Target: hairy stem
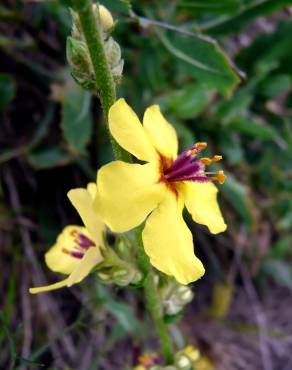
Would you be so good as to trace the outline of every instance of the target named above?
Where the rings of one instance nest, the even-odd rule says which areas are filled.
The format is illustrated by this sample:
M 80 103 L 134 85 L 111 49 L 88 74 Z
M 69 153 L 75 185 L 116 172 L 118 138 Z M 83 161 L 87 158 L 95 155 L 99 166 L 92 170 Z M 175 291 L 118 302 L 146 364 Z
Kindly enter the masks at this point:
M 92 4 L 91 0 L 73 0 L 74 8 L 78 13 L 79 19 L 89 52 L 96 79 L 96 86 L 100 99 L 104 115 L 107 119 L 109 110 L 115 101 L 116 99 L 116 95 L 115 84 L 107 61 L 98 16 L 97 18 L 92 10 Z M 131 162 L 131 155 L 126 151 L 110 136 L 114 154 L 116 158 L 127 162 Z
M 116 101 L 116 93 L 115 86 L 106 57 L 100 27 L 99 20 L 93 13 L 91 0 L 73 0 L 74 7 L 78 14 L 83 33 L 86 41 L 95 74 L 97 90 L 100 98 L 104 116 L 107 118 L 110 107 Z M 167 328 L 163 320 L 161 306 L 154 279 L 154 274 L 149 259 L 144 250 L 141 235 L 143 229 L 139 226 L 136 230 L 136 240 L 138 255 L 138 263 L 139 267 L 146 276 L 144 283 L 144 290 L 147 307 L 156 325 L 157 330 L 166 362 L 170 364 L 173 360 L 172 347 Z M 117 159 L 129 162 L 132 162 L 131 155 L 117 144 L 117 143 L 111 136 L 111 142 L 114 154 Z

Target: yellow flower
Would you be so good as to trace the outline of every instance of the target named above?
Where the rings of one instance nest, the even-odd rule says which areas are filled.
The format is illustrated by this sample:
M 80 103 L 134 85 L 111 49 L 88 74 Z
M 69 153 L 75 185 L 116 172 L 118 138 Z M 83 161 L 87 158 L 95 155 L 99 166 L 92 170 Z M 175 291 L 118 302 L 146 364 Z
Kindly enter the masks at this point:
M 55 245 L 46 253 L 45 258 L 46 263 L 51 270 L 68 275 L 66 279 L 51 285 L 29 289 L 32 294 L 53 290 L 67 286 L 69 287 L 85 278 L 98 263 L 102 262 L 103 258 L 101 252 L 101 248 L 103 248 L 103 233 L 105 229 L 105 225 L 100 220 L 97 216 L 93 208 L 93 202 L 96 192 L 96 185 L 93 183 L 89 183 L 86 190 L 81 188 L 70 190 L 68 193 L 68 197 L 78 212 L 85 226 L 85 227 L 72 225 L 65 227 L 58 237 Z
M 158 354 L 155 352 L 147 352 L 138 357 L 138 361 L 139 365 L 134 368 L 133 370 L 146 370 L 151 368 L 159 363 L 158 358 Z
M 207 158 L 196 159 L 197 155 L 206 147 L 207 143 L 198 143 L 177 156 L 178 142 L 175 130 L 163 117 L 157 105 L 149 107 L 144 114 L 143 125 L 124 99 L 120 99 L 111 108 L 109 114 L 109 125 L 111 133 L 117 142 L 139 160 L 148 163 L 142 164 L 131 164 L 120 161 L 111 162 L 100 169 L 97 178 L 97 193 L 94 205 L 102 220 L 115 232 L 125 232 L 137 226 L 147 218 L 142 237 L 145 250 L 148 255 L 153 266 L 166 274 L 174 276 L 180 283 L 185 284 L 196 280 L 204 274 L 204 268 L 201 262 L 194 254 L 192 235 L 181 215 L 185 204 L 194 221 L 207 226 L 212 233 L 218 233 L 224 231 L 226 227 L 216 199 L 218 190 L 211 181 L 216 179 L 223 184 L 225 177 L 223 171 L 215 173 L 205 172 L 205 168 L 208 164 L 220 160 L 222 156 L 215 156 L 211 159 Z

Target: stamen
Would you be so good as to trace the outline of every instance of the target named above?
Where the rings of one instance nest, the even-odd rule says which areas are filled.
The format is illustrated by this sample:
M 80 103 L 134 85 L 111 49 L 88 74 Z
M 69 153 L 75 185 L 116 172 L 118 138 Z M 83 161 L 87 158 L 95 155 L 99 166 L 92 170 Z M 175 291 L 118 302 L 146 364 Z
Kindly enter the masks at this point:
M 195 144 L 193 149 L 191 149 L 188 151 L 187 152 L 187 156 L 191 157 L 195 155 L 200 151 L 206 148 L 207 147 L 207 143 L 205 142 L 199 142 Z
M 189 176 L 194 173 L 197 173 L 201 168 L 202 167 L 199 161 L 196 161 L 188 163 L 186 165 L 182 166 L 176 170 L 175 170 L 170 173 L 165 175 L 165 178 L 170 181 L 170 180 L 174 178 L 178 178 L 181 176 Z
M 62 252 L 64 252 L 66 254 L 70 255 L 71 253 L 68 249 L 64 248 L 62 248 Z
M 91 247 L 95 246 L 95 243 L 85 235 L 81 233 L 78 233 L 75 239 L 75 242 L 77 242 L 78 246 L 84 249 L 87 249 Z
M 72 231 L 71 229 L 70 235 L 74 237 L 76 237 L 78 233 L 79 232 L 75 229 L 73 229 Z
M 199 160 L 205 165 L 210 165 L 210 164 L 221 160 L 222 158 L 222 156 L 220 155 L 215 155 L 211 158 L 204 157 Z
M 223 184 L 224 183 L 226 179 L 226 174 L 225 176 L 224 171 L 220 170 L 222 171 L 218 171 L 215 176 L 212 176 L 211 178 L 212 180 L 216 180 L 221 184 Z
M 206 148 L 207 147 L 207 143 L 205 142 L 199 142 L 197 143 L 196 144 L 197 148 L 200 150 L 202 150 Z
M 62 248 L 62 252 L 73 257 L 80 259 L 82 259 L 84 255 L 84 253 L 82 252 L 69 251 L 68 249 L 64 248 Z
M 189 149 L 182 152 L 170 165 L 166 167 L 162 165 L 161 177 L 160 181 L 163 181 L 172 186 L 172 189 L 175 189 L 175 185 L 173 186 L 170 184 L 173 183 L 187 181 L 207 182 L 212 180 L 216 180 L 221 184 L 223 184 L 226 178 L 226 177 L 223 171 L 213 172 L 205 172 L 205 167 L 212 163 L 220 161 L 223 157 L 220 155 L 215 155 L 211 158 L 205 157 L 199 159 L 197 156 L 201 151 L 207 147 L 207 142 L 198 142 Z
M 81 259 L 83 258 L 84 254 L 83 252 L 76 252 L 72 251 L 70 254 L 71 256 L 76 258 Z

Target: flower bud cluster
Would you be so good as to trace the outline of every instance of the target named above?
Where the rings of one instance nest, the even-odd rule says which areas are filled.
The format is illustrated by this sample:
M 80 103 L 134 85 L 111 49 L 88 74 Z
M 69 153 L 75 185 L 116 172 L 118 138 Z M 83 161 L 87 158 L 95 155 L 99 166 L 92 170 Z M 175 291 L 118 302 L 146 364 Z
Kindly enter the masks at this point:
M 130 284 L 136 285 L 140 282 L 142 278 L 142 274 L 132 266 L 128 265 L 124 264 L 126 265 L 118 266 L 114 266 L 110 268 L 102 268 L 97 272 L 97 276 L 100 281 L 106 284 L 115 284 L 121 286 L 126 286 Z
M 66 48 L 67 58 L 70 68 L 72 76 L 79 85 L 85 89 L 94 92 L 96 89 L 96 81 L 94 72 L 90 57 L 88 48 L 84 39 L 79 19 L 77 13 L 71 10 L 72 22 L 72 27 L 71 36 L 67 38 L 67 44 Z M 113 77 L 116 83 L 120 81 L 122 74 L 124 62 L 121 58 L 121 50 L 119 45 L 110 35 L 114 25 L 114 21 L 111 14 L 108 9 L 101 5 L 97 6 L 95 3 L 93 6 L 94 13 L 100 23 L 101 29 L 101 35 L 103 40 L 106 57 L 108 63 Z
M 99 266 L 97 270 L 97 276 L 100 281 L 105 284 L 116 284 L 120 286 L 126 286 L 130 284 L 135 285 L 139 284 L 142 279 L 142 273 L 136 268 L 134 259 L 131 253 L 131 247 L 129 242 L 126 238 L 118 237 L 113 247 L 109 246 L 103 250 L 104 261 Z
M 161 298 L 164 311 L 164 314 L 170 316 L 176 315 L 182 311 L 185 305 L 192 301 L 194 295 L 192 291 L 188 286 L 180 284 L 176 280 L 171 278 L 168 278 L 163 281 L 159 287 L 159 291 Z
M 140 365 L 136 366 L 133 370 L 201 370 L 199 369 L 212 370 L 213 366 L 211 363 L 206 357 L 202 357 L 199 350 L 192 345 L 188 345 L 188 346 L 181 350 L 176 353 L 174 359 L 174 365 L 163 366 L 158 364 L 152 364 L 153 362 L 147 353 L 139 358 Z

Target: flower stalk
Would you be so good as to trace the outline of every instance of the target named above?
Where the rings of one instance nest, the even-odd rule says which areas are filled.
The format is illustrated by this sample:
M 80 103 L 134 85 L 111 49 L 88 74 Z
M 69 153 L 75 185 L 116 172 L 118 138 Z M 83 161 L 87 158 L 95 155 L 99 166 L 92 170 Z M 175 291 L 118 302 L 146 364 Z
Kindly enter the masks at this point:
M 104 115 L 107 119 L 109 110 L 116 100 L 116 94 L 115 83 L 107 61 L 101 32 L 100 21 L 93 13 L 91 0 L 73 0 L 74 9 L 78 14 L 81 26 L 89 52 L 96 79 L 96 88 L 99 95 Z M 167 363 L 173 363 L 173 357 L 172 344 L 168 332 L 166 324 L 164 323 L 161 305 L 154 279 L 154 274 L 150 264 L 149 259 L 144 250 L 141 235 L 142 227 L 138 227 L 136 231 L 136 241 L 138 257 L 138 265 L 146 277 L 144 281 L 144 292 L 146 301 L 146 305 L 155 323 L 160 340 L 163 353 Z M 132 156 L 126 151 L 110 136 L 113 150 L 116 159 L 128 162 L 132 162 Z
M 78 14 L 80 22 L 89 52 L 94 71 L 96 78 L 96 87 L 98 92 L 105 118 L 107 117 L 110 108 L 116 100 L 115 83 L 113 78 L 106 58 L 99 20 L 92 11 L 92 4 L 91 0 L 73 0 L 74 9 Z M 131 162 L 131 155 L 117 144 L 111 136 L 111 143 L 115 157 L 118 159 L 123 160 L 127 162 Z

